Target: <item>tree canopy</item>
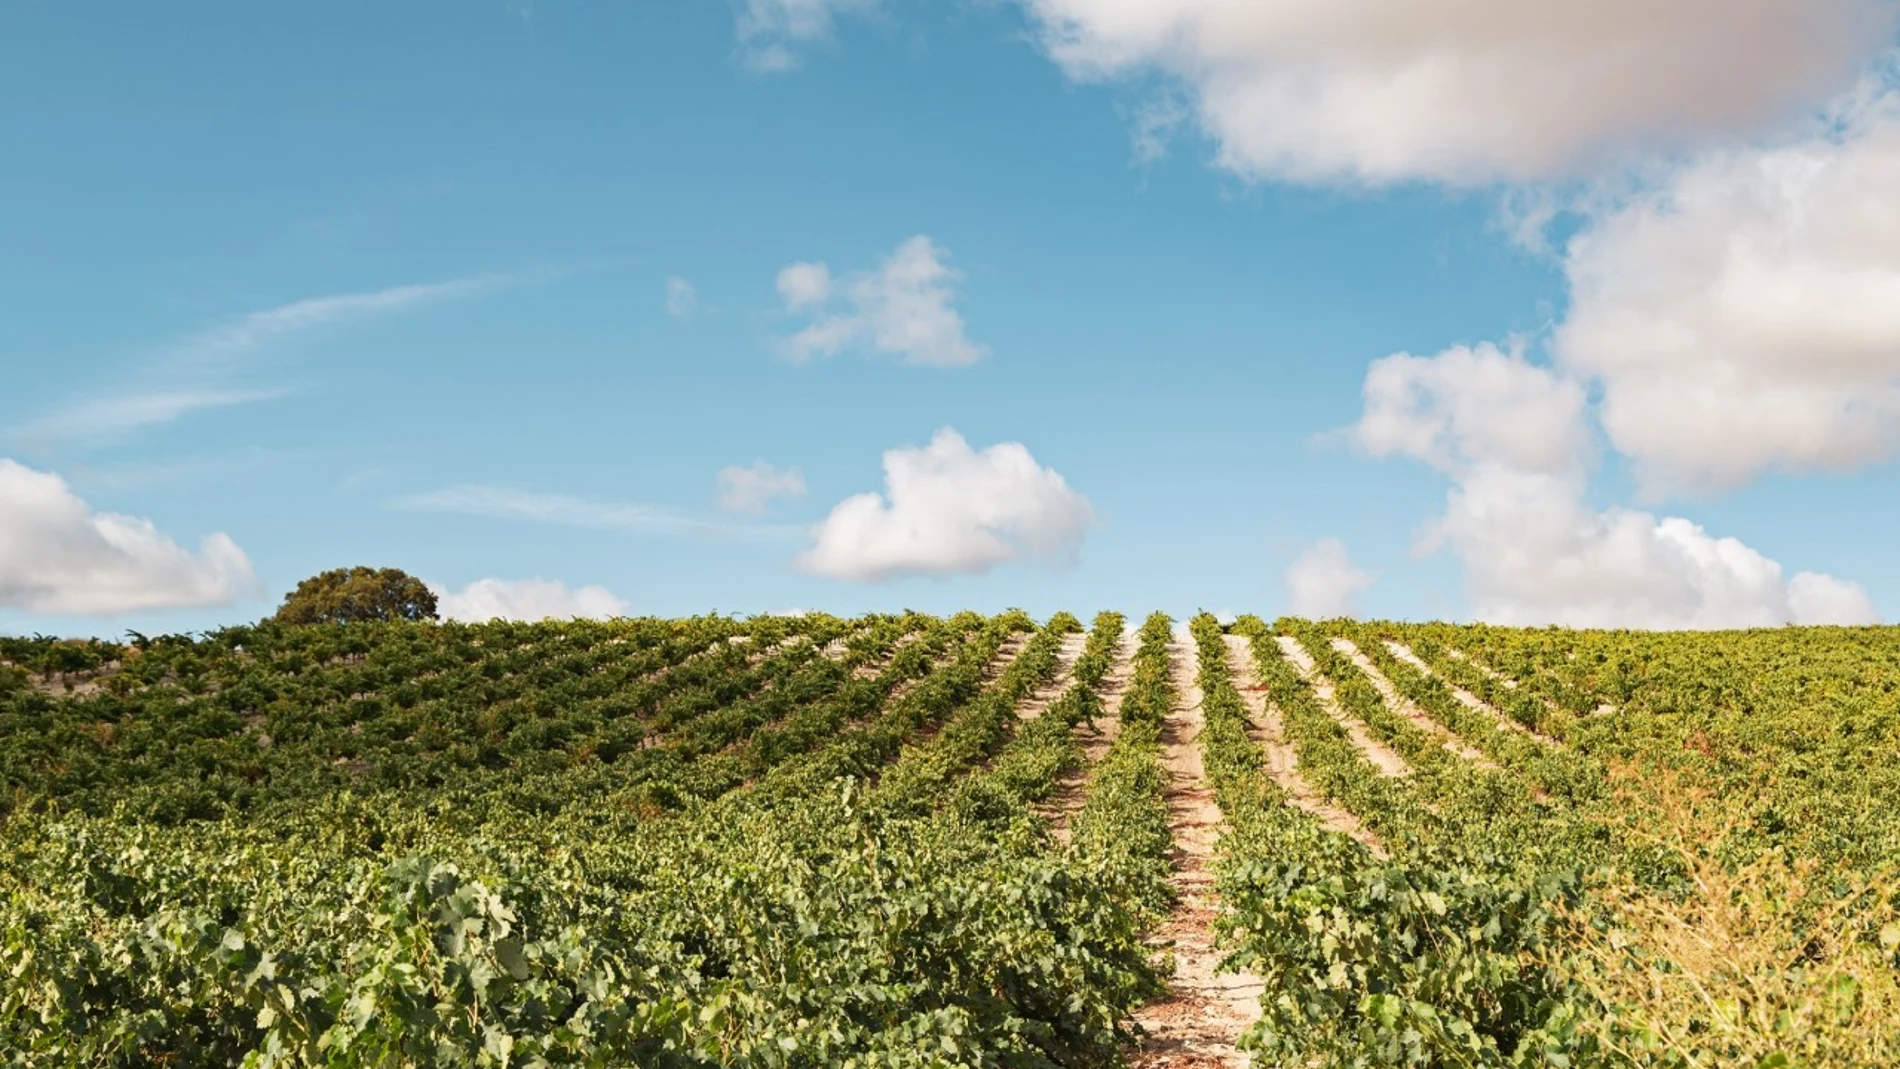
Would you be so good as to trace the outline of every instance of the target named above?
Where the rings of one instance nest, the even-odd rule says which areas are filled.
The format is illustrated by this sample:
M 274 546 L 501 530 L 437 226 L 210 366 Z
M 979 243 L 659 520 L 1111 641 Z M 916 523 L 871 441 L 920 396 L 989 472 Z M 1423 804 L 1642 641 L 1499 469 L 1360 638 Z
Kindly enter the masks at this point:
M 357 567 L 330 570 L 304 580 L 288 595 L 273 619 L 279 623 L 298 624 L 338 623 L 371 620 L 420 620 L 437 618 L 437 599 L 422 581 L 398 569 Z

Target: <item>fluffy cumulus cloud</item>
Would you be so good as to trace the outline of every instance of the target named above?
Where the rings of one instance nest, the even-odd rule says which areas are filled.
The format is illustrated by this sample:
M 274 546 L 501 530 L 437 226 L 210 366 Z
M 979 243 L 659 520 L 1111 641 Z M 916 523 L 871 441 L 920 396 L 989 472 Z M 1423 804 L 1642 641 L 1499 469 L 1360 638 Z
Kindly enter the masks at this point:
M 871 12 L 877 7 L 877 0 L 738 0 L 736 7 L 736 26 L 742 59 L 753 69 L 765 72 L 785 71 L 797 66 L 801 48 L 829 39 L 839 16 Z
M 498 619 L 531 621 L 544 619 L 608 618 L 626 615 L 629 604 L 603 587 L 595 585 L 570 588 L 560 581 L 538 579 L 514 580 L 484 578 L 470 583 L 459 591 L 451 591 L 434 584 L 429 585 L 438 598 L 438 612 L 441 618 L 466 622 L 480 622 Z
M 720 507 L 728 511 L 757 515 L 763 513 L 774 499 L 801 497 L 807 491 L 803 475 L 796 469 L 779 469 L 760 459 L 750 466 L 733 465 L 720 470 L 717 475 Z
M 1835 91 L 1890 40 L 1900 12 L 1890 0 L 1462 0 L 1430 3 L 1405 0 L 1024 0 L 1048 53 L 1070 74 L 1080 79 L 1159 78 L 1174 92 L 1186 92 L 1199 125 L 1217 143 L 1221 164 L 1248 177 L 1381 182 L 1421 179 L 1466 183 L 1563 177 L 1627 153 L 1759 131 Z
M 1429 358 L 1400 354 L 1375 363 L 1366 378 L 1364 413 L 1353 434 L 1373 455 L 1410 457 L 1438 469 L 1453 480 L 1444 514 L 1430 526 L 1425 548 L 1448 547 L 1461 561 L 1474 616 L 1485 621 L 1526 625 L 1557 623 L 1584 627 L 1715 628 L 1810 623 L 1867 623 L 1877 618 L 1868 597 L 1856 584 L 1813 572 L 1786 577 L 1781 565 L 1734 538 L 1714 536 L 1692 521 L 1624 508 L 1596 509 L 1585 501 L 1590 457 L 1582 388 L 1558 372 L 1530 362 L 1515 350 L 1458 347 Z
M 1501 465 L 1524 471 L 1565 474 L 1586 464 L 1590 441 L 1583 421 L 1585 398 L 1580 386 L 1526 361 L 1519 349 L 1503 350 L 1488 344 L 1475 347 L 1455 347 L 1430 358 L 1400 353 L 1372 364 L 1364 383 L 1364 412 L 1354 432 L 1360 445 L 1375 456 L 1407 455 L 1445 471 L 1464 471 L 1480 465 Z
M 1323 619 L 1354 615 L 1354 597 L 1372 584 L 1372 576 L 1355 565 L 1343 543 L 1337 539 L 1327 538 L 1314 543 L 1289 565 L 1285 574 L 1290 614 L 1315 619 Z
M 246 554 L 222 532 L 205 537 L 195 553 L 178 545 L 145 519 L 95 511 L 54 474 L 37 471 L 7 459 L 0 459 L 0 606 L 50 614 L 107 615 L 141 610 L 226 604 L 256 592 L 257 580 Z
M 843 500 L 813 532 L 813 545 L 797 559 L 800 567 L 812 573 L 856 581 L 877 581 L 905 575 L 978 574 L 1018 557 L 1067 562 L 1075 556 L 1092 520 L 1092 506 L 1058 473 L 1040 465 L 1020 443 L 1002 443 L 976 451 L 957 432 L 941 429 L 926 446 L 891 449 L 884 454 L 885 493 L 864 493 Z
M 1900 443 L 1900 208 L 1900 92 L 1870 88 L 1857 93 L 1812 134 L 1773 147 L 1712 152 L 1690 162 L 1661 184 L 1597 216 L 1566 248 L 1572 305 L 1555 338 L 1554 353 L 1568 370 L 1601 384 L 1601 424 L 1613 445 L 1633 458 L 1652 491 L 1719 490 L 1739 485 L 1764 470 L 1844 469 L 1890 455 Z
M 788 312 L 808 316 L 809 324 L 782 343 L 785 355 L 796 363 L 831 356 L 849 348 L 866 348 L 914 366 L 965 367 L 983 359 L 988 349 L 966 337 L 964 320 L 954 306 L 957 273 L 947 265 L 945 251 L 923 234 L 904 241 L 872 270 L 837 279 L 824 263 L 793 263 L 780 270 L 776 286 Z
M 1880 618 L 1865 590 L 1856 583 L 1817 573 L 1803 572 L 1793 577 L 1789 585 L 1788 595 L 1793 618 L 1798 621 L 1852 623 L 1877 623 Z

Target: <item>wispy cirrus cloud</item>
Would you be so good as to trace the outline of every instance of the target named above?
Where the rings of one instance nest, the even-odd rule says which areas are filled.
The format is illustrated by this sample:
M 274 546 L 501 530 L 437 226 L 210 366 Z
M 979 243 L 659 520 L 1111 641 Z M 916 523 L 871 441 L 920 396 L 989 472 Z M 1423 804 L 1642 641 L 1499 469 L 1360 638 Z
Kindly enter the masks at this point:
M 393 499 L 392 506 L 403 510 L 450 513 L 567 526 L 684 537 L 747 539 L 770 539 L 797 536 L 803 529 L 784 525 L 748 524 L 698 518 L 670 506 L 636 502 L 609 501 L 492 483 L 465 483 Z
M 729 512 L 757 515 L 764 513 L 774 499 L 802 497 L 806 492 L 806 484 L 802 474 L 796 468 L 779 469 L 762 459 L 749 466 L 731 465 L 720 470 L 717 475 L 720 507 Z
M 178 389 L 85 399 L 43 415 L 16 428 L 16 436 L 31 439 L 105 438 L 123 434 L 147 427 L 167 424 L 195 411 L 280 399 L 288 393 L 284 388 L 270 389 Z
M 182 483 L 196 483 L 262 467 L 305 461 L 322 455 L 320 451 L 307 449 L 281 449 L 255 446 L 219 452 L 204 452 L 156 457 L 99 466 L 77 463 L 68 468 L 66 475 L 74 485 L 90 490 L 121 491 L 154 488 Z
M 518 275 L 484 274 L 437 282 L 307 298 L 239 316 L 165 347 L 147 365 L 131 373 L 126 388 L 78 398 L 11 428 L 6 437 L 38 444 L 107 439 L 174 422 L 192 413 L 284 398 L 293 391 L 284 386 L 241 385 L 240 359 L 275 342 L 323 328 L 401 311 L 428 303 L 467 297 L 517 281 Z
M 273 340 L 335 324 L 403 310 L 428 303 L 475 295 L 515 281 L 515 275 L 483 274 L 439 282 L 395 286 L 382 289 L 309 298 L 250 313 L 187 338 L 175 351 L 174 358 L 187 362 L 204 362 L 244 354 Z

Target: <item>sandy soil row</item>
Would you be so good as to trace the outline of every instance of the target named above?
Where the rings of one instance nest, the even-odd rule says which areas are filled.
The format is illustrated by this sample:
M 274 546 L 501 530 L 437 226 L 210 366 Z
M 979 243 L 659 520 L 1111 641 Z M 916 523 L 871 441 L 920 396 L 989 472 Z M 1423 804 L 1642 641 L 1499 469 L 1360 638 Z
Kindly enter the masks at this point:
M 1019 632 L 999 646 L 986 665 L 981 676 L 981 687 L 985 690 L 991 687 L 1020 655 L 1027 644 L 1028 636 Z M 957 646 L 953 645 L 934 660 L 930 669 L 924 676 L 903 680 L 891 689 L 883 703 L 886 708 L 901 700 L 930 675 L 954 662 L 959 651 Z M 933 722 L 910 736 L 905 743 L 906 750 L 928 744 L 946 725 L 948 720 Z
M 1016 632 L 1003 642 L 986 666 L 981 678 L 983 687 L 987 687 L 996 682 L 1025 649 L 1031 636 L 1025 632 Z
M 1020 720 L 1031 720 L 1040 716 L 1072 686 L 1075 667 L 1085 649 L 1087 638 L 1086 633 L 1074 633 L 1065 636 L 1057 649 L 1056 660 L 1056 671 L 1050 680 L 1020 702 L 1016 711 Z
M 1174 840 L 1174 886 L 1179 898 L 1175 909 L 1156 936 L 1173 947 L 1175 969 L 1168 995 L 1134 1014 L 1146 1037 L 1129 1064 L 1145 1068 L 1245 1067 L 1249 1060 L 1235 1045 L 1241 1033 L 1259 1017 L 1263 982 L 1254 975 L 1216 972 L 1222 955 L 1214 946 L 1212 924 L 1218 910 L 1209 863 L 1222 818 L 1203 770 L 1198 737 L 1204 723 L 1203 693 L 1197 682 L 1197 653 L 1192 641 L 1176 642 L 1169 651 L 1178 700 L 1163 725 L 1164 763 L 1170 777 L 1167 799 Z
M 728 636 L 724 641 L 716 640 L 672 663 L 664 665 L 640 676 L 635 682 L 641 684 L 655 682 L 665 679 L 673 673 L 705 658 L 717 655 L 721 650 L 729 646 L 746 644 L 752 641 L 752 637 L 745 635 Z M 763 655 L 756 653 L 748 656 L 754 663 Z M 430 673 L 420 678 L 427 678 L 440 673 Z
M 875 678 L 883 673 L 899 652 L 922 638 L 925 633 L 921 630 L 912 630 L 900 636 L 886 654 L 857 666 L 853 670 L 854 677 L 860 679 Z
M 1313 688 L 1321 709 L 1344 728 L 1352 741 L 1366 759 L 1383 775 L 1404 776 L 1410 773 L 1409 765 L 1396 753 L 1372 736 L 1364 723 L 1346 712 L 1336 699 L 1333 683 L 1320 673 L 1315 659 L 1292 635 L 1278 635 L 1277 640 L 1283 653 Z
M 1446 749 L 1460 757 L 1486 769 L 1497 770 L 1498 766 L 1481 752 L 1473 747 L 1446 726 L 1433 718 L 1414 702 L 1399 691 L 1391 681 L 1354 642 L 1347 638 L 1337 637 L 1331 640 L 1334 648 L 1345 654 L 1368 679 L 1380 694 L 1387 707 L 1412 723 L 1421 730 L 1437 738 Z
M 1138 644 L 1132 635 L 1124 635 L 1116 650 L 1114 661 L 1098 687 L 1097 694 L 1102 702 L 1102 714 L 1096 723 L 1083 725 L 1079 728 L 1083 758 L 1078 767 L 1063 776 L 1041 811 L 1051 819 L 1053 835 L 1065 844 L 1069 838 L 1068 820 L 1084 801 L 1086 779 L 1119 734 L 1121 706 L 1133 675 L 1133 656 Z
M 1509 676 L 1457 649 L 1448 648 L 1446 652 L 1450 656 L 1463 661 L 1495 680 L 1508 689 L 1515 691 L 1520 688 L 1520 682 Z M 1589 715 L 1602 715 L 1616 712 L 1616 707 L 1609 703 L 1600 703 Z M 1556 709 L 1557 703 L 1541 695 L 1537 695 L 1538 700 L 1548 707 Z M 1573 661 L 1576 655 L 1573 651 L 1569 656 Z
M 1510 690 L 1516 691 L 1521 687 L 1519 681 L 1457 649 L 1447 648 L 1446 652 L 1449 656 L 1464 661 Z M 1591 715 L 1600 715 L 1616 712 L 1615 706 L 1608 703 L 1601 703 L 1592 711 Z M 1556 710 L 1558 704 L 1550 699 L 1541 695 L 1536 695 L 1539 701 L 1548 707 Z M 1572 652 L 1569 657 L 1574 660 L 1576 654 Z
M 1519 685 L 1518 681 L 1509 677 L 1485 664 L 1475 660 L 1461 650 L 1447 647 L 1444 652 L 1450 657 L 1469 664 L 1483 674 L 1500 683 L 1507 689 L 1512 690 L 1518 689 Z
M 772 657 L 800 646 L 809 641 L 809 636 L 801 634 L 792 634 L 770 645 L 755 650 L 747 655 L 747 668 L 755 668 Z M 737 636 L 729 641 L 736 644 L 749 643 L 753 641 L 750 636 Z
M 1225 635 L 1229 666 L 1249 716 L 1250 735 L 1263 750 L 1267 773 L 1285 793 L 1292 804 L 1316 817 L 1326 827 L 1349 836 L 1378 851 L 1377 840 L 1350 811 L 1330 802 L 1299 773 L 1296 750 L 1286 739 L 1281 712 L 1266 696 L 1266 687 L 1258 681 L 1250 640 L 1240 635 Z
M 1476 712 L 1483 713 L 1504 728 L 1523 734 L 1551 747 L 1561 747 L 1561 743 L 1519 722 L 1494 706 L 1447 678 L 1438 676 L 1457 701 Z M 1394 657 L 1413 667 L 1428 677 L 1440 675 L 1407 645 L 1394 640 L 1386 640 L 1386 645 Z

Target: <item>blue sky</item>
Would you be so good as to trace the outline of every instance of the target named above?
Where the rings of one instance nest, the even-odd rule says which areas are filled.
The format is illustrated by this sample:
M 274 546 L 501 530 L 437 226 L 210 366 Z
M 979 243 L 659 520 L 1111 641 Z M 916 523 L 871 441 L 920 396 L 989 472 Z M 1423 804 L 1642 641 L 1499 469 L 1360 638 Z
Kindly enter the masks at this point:
M 1460 158 L 1367 151 L 1351 121 L 1314 106 L 1290 155 L 1275 97 L 1233 119 L 1221 94 L 1273 82 L 1286 60 L 1270 26 L 1225 77 L 1150 40 L 1118 38 L 1111 0 L 907 4 L 828 0 L 640 4 L 10 5 L 0 17 L 0 294 L 0 453 L 17 467 L 0 503 L 0 631 L 88 633 L 209 627 L 264 616 L 300 577 L 356 562 L 406 568 L 453 593 L 487 579 L 605 589 L 628 612 L 1004 608 L 1345 609 L 1376 616 L 1689 626 L 1900 612 L 1900 574 L 1886 534 L 1900 518 L 1887 395 L 1900 387 L 1900 310 L 1880 311 L 1900 255 L 1883 223 L 1852 249 L 1831 238 L 1787 255 L 1872 280 L 1843 361 L 1856 369 L 1778 439 L 1729 417 L 1775 398 L 1817 361 L 1797 332 L 1839 320 L 1840 308 L 1788 311 L 1798 341 L 1758 356 L 1774 389 L 1723 398 L 1694 442 L 1652 411 L 1658 361 L 1625 367 L 1627 308 L 1649 309 L 1690 267 L 1633 296 L 1618 280 L 1578 312 L 1575 282 L 1591 268 L 1621 281 L 1641 223 L 1685 249 L 1714 229 L 1782 226 L 1751 208 L 1692 227 L 1654 201 L 1709 174 L 1755 173 L 1752 154 L 1820 153 L 1850 191 L 1891 160 L 1881 41 L 1892 42 L 1891 4 L 1828 0 L 1811 18 L 1871 19 L 1886 36 L 1842 54 L 1787 56 L 1789 99 L 1590 119 L 1556 159 L 1505 121 Z M 968 442 L 902 506 L 847 522 L 832 510 L 854 494 L 887 494 L 885 452 L 922 449 L 944 427 Z M 984 356 L 961 368 L 880 348 L 876 331 L 917 312 Z M 804 491 L 739 511 L 720 507 L 719 471 L 757 461 L 798 472 Z M 1375 360 L 1486 345 L 1473 361 L 1429 363 L 1378 413 L 1363 392 Z M 1733 537 L 1780 571 L 1832 576 L 1816 611 L 1753 563 L 1706 570 L 1717 539 Z M 922 234 L 940 278 L 882 304 L 879 270 Z M 1478 425 L 1500 411 L 1579 432 L 1555 446 L 1494 443 Z M 791 309 L 781 271 L 822 262 L 833 280 L 822 303 Z M 1766 331 L 1701 308 L 1701 353 Z M 1771 441 L 1742 472 L 1716 471 L 1721 434 Z M 827 320 L 842 334 L 835 353 L 799 361 L 791 338 Z M 1865 129 L 1815 134 L 1813 116 L 1849 106 Z M 1513 226 L 1532 202 L 1558 209 L 1535 241 Z M 1662 516 L 1700 523 L 1708 542 L 1669 540 Z M 1149 7 L 1193 25 L 1205 2 L 1156 0 Z M 1041 480 L 1007 474 L 1003 443 L 1018 443 Z M 103 514 L 149 520 L 138 532 L 98 539 Z M 1569 528 L 1520 544 L 1515 531 L 1556 513 Z M 1803 297 L 1773 263 L 1766 292 Z M 1659 601 L 1596 592 L 1681 587 Z M 691 307 L 668 308 L 672 279 L 691 286 Z M 222 533 L 242 558 L 200 550 Z M 1491 475 L 1534 472 L 1542 489 Z

